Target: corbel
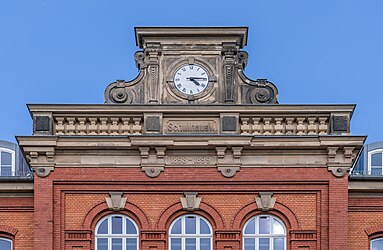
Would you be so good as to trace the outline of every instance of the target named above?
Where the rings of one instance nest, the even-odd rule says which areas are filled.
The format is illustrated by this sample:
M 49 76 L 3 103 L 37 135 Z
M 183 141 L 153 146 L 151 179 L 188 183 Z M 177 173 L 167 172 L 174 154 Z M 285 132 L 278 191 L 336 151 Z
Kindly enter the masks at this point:
M 181 197 L 180 199 L 183 209 L 191 212 L 192 211 L 198 210 L 202 199 L 201 197 L 197 197 L 199 193 L 195 192 L 184 192 L 184 197 Z
M 54 171 L 55 164 L 54 160 L 54 156 L 55 152 L 53 148 L 52 150 L 45 151 L 41 150 L 37 151 L 32 151 L 26 154 L 27 155 L 27 159 L 32 170 L 35 172 L 37 176 L 42 177 L 46 177 L 51 173 L 49 172 Z
M 356 155 L 353 153 L 355 148 L 356 147 L 345 147 L 343 148 L 344 158 L 344 162 L 347 163 L 352 163 L 353 159 L 355 159 Z
M 276 201 L 276 199 L 275 197 L 271 197 L 273 196 L 273 192 L 259 192 L 259 196 L 255 198 L 257 209 L 266 212 L 273 209 Z
M 335 158 L 337 154 L 337 151 L 339 147 L 329 147 L 327 148 L 328 158 L 328 162 L 330 163 L 335 162 Z
M 227 147 L 225 146 L 216 147 L 217 158 L 217 162 L 216 165 L 218 169 L 219 172 L 225 177 L 230 178 L 234 176 L 240 169 L 241 164 L 240 159 L 242 147 L 233 147 L 231 148 L 232 154 L 233 157 L 229 159 L 230 158 L 226 157 Z
M 141 168 L 146 174 L 148 176 L 152 178 L 159 176 L 159 175 L 163 170 L 164 172 L 165 163 L 165 159 L 164 161 L 165 155 L 166 147 L 155 147 L 156 154 L 154 155 L 150 149 L 149 147 L 139 147 L 140 152 L 141 156 Z

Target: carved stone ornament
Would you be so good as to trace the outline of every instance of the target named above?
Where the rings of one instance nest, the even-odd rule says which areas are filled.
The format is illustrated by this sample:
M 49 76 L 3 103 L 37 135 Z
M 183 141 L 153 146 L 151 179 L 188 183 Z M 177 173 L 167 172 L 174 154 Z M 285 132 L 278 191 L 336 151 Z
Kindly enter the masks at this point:
M 111 197 L 105 197 L 106 202 L 108 206 L 109 210 L 118 211 L 123 210 L 125 206 L 127 200 L 128 199 L 123 197 L 122 198 L 123 194 L 122 192 L 109 192 L 109 196 Z
M 258 210 L 261 210 L 265 212 L 273 209 L 276 201 L 276 198 L 272 197 L 274 193 L 270 192 L 260 192 L 258 197 L 255 198 Z
M 163 170 L 164 172 L 165 162 L 165 155 L 166 147 L 155 147 L 154 150 L 151 150 L 150 147 L 139 147 L 140 152 L 141 156 L 141 170 L 145 172 L 147 176 L 153 178 L 159 176 L 159 175 Z
M 240 158 L 241 158 L 242 147 L 231 147 L 231 150 L 229 151 L 226 146 L 218 146 L 217 148 L 216 146 L 217 158 L 217 164 L 216 162 L 217 169 L 224 177 L 229 178 L 233 177 L 236 173 L 240 171 L 241 162 Z M 231 157 L 228 156 L 229 153 Z
M 46 177 L 51 173 L 49 172 L 54 171 L 54 167 L 32 167 L 32 168 L 36 174 L 40 177 Z
M 329 165 L 328 170 L 329 171 L 331 171 L 334 176 L 337 177 L 342 177 L 346 175 L 350 170 L 350 167 L 338 166 L 332 166 L 330 167 Z
M 191 211 L 198 210 L 202 199 L 201 197 L 197 197 L 199 193 L 195 192 L 185 192 L 184 195 L 186 197 L 181 197 L 180 199 L 182 206 L 184 210 Z

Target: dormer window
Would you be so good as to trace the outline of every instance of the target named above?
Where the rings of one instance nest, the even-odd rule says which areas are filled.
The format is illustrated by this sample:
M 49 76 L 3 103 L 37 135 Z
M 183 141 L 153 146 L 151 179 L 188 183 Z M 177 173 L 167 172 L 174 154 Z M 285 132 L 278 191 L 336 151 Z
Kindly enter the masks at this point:
M 12 150 L 4 148 L 0 148 L 0 176 L 14 176 L 15 174 L 15 152 Z
M 368 154 L 368 171 L 369 175 L 381 175 L 383 174 L 382 170 L 383 172 L 383 149 L 379 149 L 371 151 Z

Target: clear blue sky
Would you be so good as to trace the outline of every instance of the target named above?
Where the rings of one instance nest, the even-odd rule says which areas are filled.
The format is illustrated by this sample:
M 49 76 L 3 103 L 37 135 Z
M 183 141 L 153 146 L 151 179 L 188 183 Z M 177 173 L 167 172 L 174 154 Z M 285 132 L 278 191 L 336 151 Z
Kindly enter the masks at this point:
M 352 135 L 369 135 L 368 142 L 383 140 L 383 79 L 383 0 L 326 0 L 316 1 L 298 0 L 260 1 L 252 0 L 230 1 L 215 1 L 201 0 L 185 1 L 175 0 L 171 1 L 85 0 L 0 0 L 0 139 L 15 141 L 14 135 L 31 135 L 32 125 L 25 103 L 104 103 L 103 93 L 106 86 L 117 79 L 133 79 L 137 73 L 132 56 L 136 50 L 134 35 L 134 26 L 250 26 L 248 45 L 245 49 L 249 52 L 249 65 L 245 71 L 250 78 L 266 78 L 274 82 L 279 89 L 279 103 L 284 104 L 334 104 L 347 103 L 358 104 L 352 122 Z

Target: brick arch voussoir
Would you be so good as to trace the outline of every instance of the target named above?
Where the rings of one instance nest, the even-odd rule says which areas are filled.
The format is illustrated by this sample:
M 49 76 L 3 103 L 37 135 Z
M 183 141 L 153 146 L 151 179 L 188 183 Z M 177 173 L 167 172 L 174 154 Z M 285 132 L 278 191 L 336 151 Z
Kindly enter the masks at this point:
M 366 229 L 365 230 L 366 233 L 369 237 L 374 235 L 375 234 L 383 234 L 383 224 L 378 224 L 380 225 L 377 225 L 370 227 Z
M 82 226 L 84 230 L 92 230 L 93 225 L 96 219 L 98 221 L 100 218 L 108 214 L 113 213 L 113 211 L 110 211 L 105 201 L 95 206 L 91 209 L 88 212 L 84 217 L 83 221 Z M 129 215 L 133 216 L 139 227 L 145 229 L 149 229 L 151 228 L 151 224 L 146 214 L 137 206 L 131 203 L 127 202 L 126 201 L 125 209 L 120 212 L 123 214 Z
M 225 228 L 225 222 L 223 218 L 219 212 L 212 206 L 204 202 L 201 202 L 199 209 L 192 212 L 187 211 L 183 209 L 181 204 L 182 203 L 178 202 L 166 208 L 161 214 L 157 222 L 156 228 L 160 230 L 166 230 L 170 225 L 176 218 L 185 214 L 192 213 L 199 215 L 208 219 L 214 228 L 222 229 Z
M 281 203 L 276 202 L 273 209 L 265 212 L 279 217 L 288 223 L 288 227 L 292 229 L 300 229 L 301 225 L 297 217 L 293 211 L 289 208 Z M 263 213 L 259 210 L 258 210 L 255 202 L 251 202 L 245 206 L 240 209 L 235 215 L 231 223 L 231 228 L 237 230 L 242 230 L 243 226 L 249 218 L 257 214 Z
M 11 226 L 5 225 L 0 225 L 0 233 L 2 233 L 7 234 L 11 236 L 15 236 L 18 232 L 19 231 L 15 228 Z

